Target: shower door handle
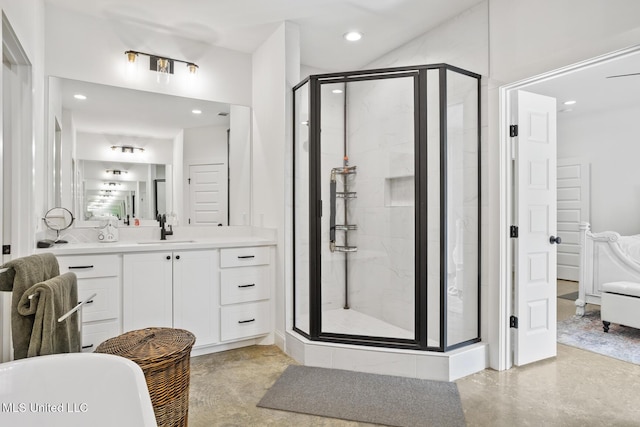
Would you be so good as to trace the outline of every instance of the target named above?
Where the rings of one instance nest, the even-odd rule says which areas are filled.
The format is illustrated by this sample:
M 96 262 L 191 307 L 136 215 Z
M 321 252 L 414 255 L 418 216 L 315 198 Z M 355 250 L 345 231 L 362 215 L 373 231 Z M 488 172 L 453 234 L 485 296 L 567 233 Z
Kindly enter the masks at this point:
M 335 236 L 336 218 L 335 220 L 336 212 L 336 181 L 331 179 L 330 184 L 330 238 L 330 242 L 335 242 L 336 238 Z

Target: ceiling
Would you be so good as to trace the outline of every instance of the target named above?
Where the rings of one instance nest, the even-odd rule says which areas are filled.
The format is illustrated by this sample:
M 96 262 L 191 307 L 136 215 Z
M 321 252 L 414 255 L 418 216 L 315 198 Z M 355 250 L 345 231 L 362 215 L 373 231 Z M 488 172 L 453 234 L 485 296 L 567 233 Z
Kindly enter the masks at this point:
M 361 68 L 386 53 L 435 27 L 477 4 L 480 0 L 238 0 L 137 0 L 133 2 L 106 0 L 44 0 L 49 4 L 81 13 L 100 17 L 191 40 L 247 53 L 255 51 L 284 20 L 298 24 L 300 29 L 301 64 L 329 71 L 344 70 Z M 359 42 L 346 42 L 342 35 L 351 30 L 361 31 L 365 35 Z
M 577 71 L 536 84 L 526 88 L 524 90 L 557 98 L 557 108 L 559 112 L 559 119 L 581 116 L 585 114 L 595 114 L 602 111 L 611 111 L 640 106 L 640 52 L 638 52 L 581 69 Z M 563 105 L 567 101 L 577 101 L 572 105 Z M 608 78 L 606 77 L 631 74 L 624 77 Z

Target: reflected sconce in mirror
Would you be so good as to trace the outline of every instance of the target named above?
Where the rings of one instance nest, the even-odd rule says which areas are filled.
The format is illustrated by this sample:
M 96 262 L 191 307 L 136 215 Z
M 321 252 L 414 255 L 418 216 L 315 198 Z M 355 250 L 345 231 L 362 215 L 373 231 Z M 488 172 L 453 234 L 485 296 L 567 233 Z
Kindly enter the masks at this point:
M 123 153 L 130 153 L 132 154 L 136 152 L 144 152 L 144 148 L 125 145 L 117 146 L 119 145 L 114 145 L 110 148 L 114 151 L 120 151 Z
M 113 169 L 107 169 L 105 172 L 108 174 L 119 175 L 124 174 L 122 173 L 126 174 L 129 172 L 125 170 Z
M 158 81 L 169 82 L 169 74 L 174 74 L 174 64 L 177 62 L 186 64 L 189 75 L 194 75 L 197 73 L 199 66 L 195 63 L 183 60 L 166 57 L 164 57 L 137 51 L 129 50 L 124 53 L 127 55 L 127 62 L 130 64 L 135 64 L 139 55 L 143 55 L 149 57 L 149 70 L 158 72 Z

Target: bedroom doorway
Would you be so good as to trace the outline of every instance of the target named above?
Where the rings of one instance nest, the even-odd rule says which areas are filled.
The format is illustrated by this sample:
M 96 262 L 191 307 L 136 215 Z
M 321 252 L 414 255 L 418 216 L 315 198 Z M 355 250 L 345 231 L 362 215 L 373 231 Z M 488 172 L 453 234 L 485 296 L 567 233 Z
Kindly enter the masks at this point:
M 597 65 L 604 64 L 634 53 L 640 52 L 640 45 L 591 59 L 577 64 L 526 79 L 514 84 L 501 87 L 499 91 L 500 107 L 500 157 L 501 161 L 500 178 L 501 193 L 500 232 L 500 270 L 500 305 L 501 309 L 500 318 L 504 321 L 501 325 L 499 340 L 499 348 L 500 366 L 505 369 L 519 363 L 514 356 L 514 347 L 517 343 L 518 329 L 518 320 L 512 317 L 517 313 L 516 306 L 523 304 L 514 288 L 516 281 L 512 272 L 516 270 L 516 256 L 512 251 L 513 239 L 510 234 L 510 225 L 518 222 L 522 219 L 515 216 L 516 212 L 515 203 L 519 195 L 515 185 L 514 169 L 512 161 L 518 148 L 510 135 L 511 113 L 511 100 L 515 92 L 524 90 L 539 93 L 543 83 L 551 82 L 556 79 L 569 77 L 579 71 L 585 71 Z M 552 324 L 537 324 L 538 328 L 556 331 L 556 320 L 554 316 Z M 528 268 L 533 269 L 539 273 L 541 268 L 530 261 Z M 553 277 L 548 277 L 548 282 L 556 283 L 556 276 L 554 271 Z M 538 307 L 529 306 L 529 310 L 542 309 Z M 556 346 L 555 339 L 552 345 Z

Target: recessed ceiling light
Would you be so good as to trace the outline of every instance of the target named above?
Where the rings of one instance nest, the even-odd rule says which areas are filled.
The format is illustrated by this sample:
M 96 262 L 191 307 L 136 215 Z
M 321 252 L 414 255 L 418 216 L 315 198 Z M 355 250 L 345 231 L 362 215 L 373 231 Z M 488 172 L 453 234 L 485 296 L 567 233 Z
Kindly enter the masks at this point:
M 576 101 L 574 100 L 568 100 L 570 101 L 566 101 L 565 100 L 564 105 L 572 105 L 576 104 Z
M 81 100 L 85 100 L 88 98 L 84 95 L 80 94 L 75 94 L 74 97 L 76 99 Z
M 567 113 L 572 111 L 574 110 L 570 108 L 566 108 L 564 109 L 560 109 L 559 112 L 562 113 Z
M 336 89 L 332 90 L 332 93 L 336 94 L 340 94 L 343 93 L 343 90 L 339 89 Z
M 361 39 L 362 37 L 362 33 L 355 31 L 351 31 L 344 34 L 344 38 L 349 41 L 357 41 Z
M 201 110 L 195 109 L 191 111 L 193 112 L 191 113 L 196 114 L 201 114 L 202 112 Z

